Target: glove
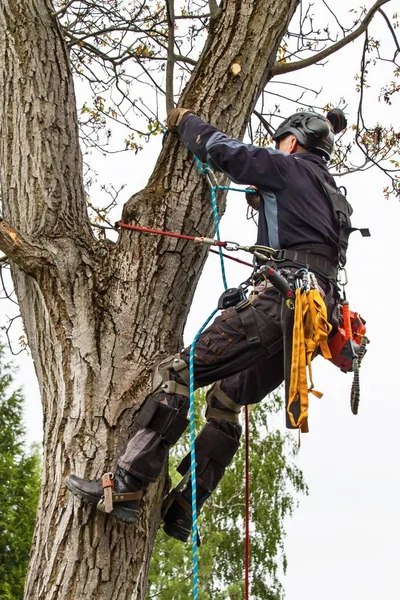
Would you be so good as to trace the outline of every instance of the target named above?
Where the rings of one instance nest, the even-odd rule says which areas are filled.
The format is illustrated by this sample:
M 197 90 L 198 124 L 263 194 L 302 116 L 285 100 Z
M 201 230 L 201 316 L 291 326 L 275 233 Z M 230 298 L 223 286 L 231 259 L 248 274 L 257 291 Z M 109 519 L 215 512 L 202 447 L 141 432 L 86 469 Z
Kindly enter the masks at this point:
M 259 210 L 261 201 L 261 197 L 260 193 L 255 186 L 249 186 L 247 189 L 245 194 L 246 200 L 249 206 L 253 209 L 257 211 Z M 254 190 L 255 191 L 250 191 L 250 190 Z
M 177 135 L 178 131 L 177 128 L 185 114 L 195 114 L 191 110 L 183 108 L 175 108 L 168 113 L 167 120 L 167 127 L 170 132 Z

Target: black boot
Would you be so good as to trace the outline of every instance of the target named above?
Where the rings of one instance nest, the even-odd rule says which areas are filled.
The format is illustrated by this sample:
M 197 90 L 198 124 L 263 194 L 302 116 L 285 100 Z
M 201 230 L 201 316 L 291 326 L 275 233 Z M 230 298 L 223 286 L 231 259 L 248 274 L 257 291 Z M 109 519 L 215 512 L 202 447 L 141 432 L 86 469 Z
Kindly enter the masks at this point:
M 120 467 L 117 467 L 114 477 L 114 487 L 112 493 L 113 504 L 111 514 L 117 519 L 126 523 L 133 523 L 137 521 L 141 496 L 143 492 L 144 483 Z M 104 491 L 101 479 L 95 480 L 86 480 L 70 474 L 65 481 L 66 486 L 74 495 L 78 497 L 86 503 L 97 505 L 100 510 L 103 510 Z M 129 498 L 128 502 L 123 500 L 124 495 L 133 493 L 131 492 L 136 492 L 134 499 Z
M 191 534 L 192 527 L 191 484 L 190 481 L 182 492 L 177 491 L 177 489 L 173 489 L 167 497 L 165 501 L 166 509 L 163 517 L 164 523 L 164 530 L 166 534 L 181 541 L 186 542 Z M 197 515 L 199 515 L 201 508 L 205 501 L 211 494 L 197 485 L 196 491 L 197 503 Z M 198 539 L 198 546 L 200 544 Z

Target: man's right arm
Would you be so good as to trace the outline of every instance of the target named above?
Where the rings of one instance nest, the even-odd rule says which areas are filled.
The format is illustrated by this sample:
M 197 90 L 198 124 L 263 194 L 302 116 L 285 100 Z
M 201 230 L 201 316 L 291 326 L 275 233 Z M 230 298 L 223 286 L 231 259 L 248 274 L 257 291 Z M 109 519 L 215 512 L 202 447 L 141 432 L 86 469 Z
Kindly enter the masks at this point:
M 227 136 L 195 115 L 191 114 L 184 114 L 178 126 L 177 131 L 185 145 L 203 162 L 208 162 L 215 169 L 225 174 L 236 183 L 270 189 L 282 189 L 285 185 L 285 178 L 287 173 L 288 165 L 285 154 L 270 148 L 266 149 L 248 144 Z

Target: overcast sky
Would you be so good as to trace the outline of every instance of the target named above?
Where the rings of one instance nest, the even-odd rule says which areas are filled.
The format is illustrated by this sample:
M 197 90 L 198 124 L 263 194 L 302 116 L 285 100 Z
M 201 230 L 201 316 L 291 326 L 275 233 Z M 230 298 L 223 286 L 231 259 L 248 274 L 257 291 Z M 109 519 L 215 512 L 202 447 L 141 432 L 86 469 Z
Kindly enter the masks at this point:
M 396 600 L 400 597 L 397 576 L 400 554 L 399 548 L 400 532 L 399 516 L 400 492 L 398 428 L 400 423 L 400 406 L 398 354 L 400 334 L 398 308 L 400 254 L 399 203 L 394 198 L 386 202 L 381 191 L 387 183 L 381 173 L 376 169 L 340 180 L 348 189 L 348 197 L 354 208 L 353 224 L 371 229 L 372 238 L 363 239 L 356 233 L 352 235 L 348 261 L 348 298 L 352 308 L 360 312 L 366 320 L 371 343 L 361 369 L 361 403 L 358 417 L 352 416 L 349 405 L 351 375 L 345 375 L 328 362 L 318 358 L 313 365 L 315 388 L 325 393 L 321 400 L 311 396 L 309 415 L 310 433 L 303 436 L 297 464 L 303 471 L 310 490 L 309 496 L 301 498 L 300 507 L 287 522 L 286 548 L 289 566 L 284 582 L 287 600 L 377 600 Z M 325 85 L 324 101 L 334 101 L 344 95 L 349 102 L 349 120 L 354 123 L 357 98 L 354 77 L 358 67 L 361 40 L 333 59 L 330 68 L 315 68 L 298 76 L 302 82 L 314 87 L 316 83 Z M 160 147 L 159 139 L 138 156 L 125 155 L 96 159 L 97 171 L 110 173 L 110 183 L 128 183 L 125 199 L 145 185 Z M 189 343 L 204 320 L 213 310 L 222 289 L 218 257 L 211 255 L 198 288 L 185 334 L 185 342 Z M 250 244 L 255 239 L 255 225 L 245 221 L 245 204 L 242 195 L 234 193 L 229 196 L 227 212 L 221 223 L 221 238 Z M 30 360 L 21 355 L 15 362 L 21 365 L 18 381 L 24 383 L 26 399 L 26 421 L 30 440 L 41 440 L 40 401 Z M 391 118 L 398 131 L 400 121 L 398 108 L 371 104 L 370 111 L 376 114 L 382 109 L 382 120 L 386 125 Z M 249 276 L 246 267 L 227 263 L 228 285 L 233 287 Z M 383 26 L 383 19 L 378 16 L 374 28 L 375 34 L 390 39 Z M 388 12 L 394 12 L 394 4 L 390 2 Z M 291 104 L 288 113 L 297 109 Z M 283 414 L 280 426 L 284 429 Z

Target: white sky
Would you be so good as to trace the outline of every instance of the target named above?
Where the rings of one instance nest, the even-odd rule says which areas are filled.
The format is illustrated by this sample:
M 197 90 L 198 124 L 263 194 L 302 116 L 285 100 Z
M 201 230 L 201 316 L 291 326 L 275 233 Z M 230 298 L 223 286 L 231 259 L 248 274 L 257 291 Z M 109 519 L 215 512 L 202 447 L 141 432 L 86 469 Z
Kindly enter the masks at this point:
M 286 548 L 289 565 L 284 582 L 287 600 L 377 600 L 397 600 L 400 596 L 397 577 L 400 533 L 399 512 L 400 492 L 398 427 L 400 423 L 400 398 L 397 375 L 400 332 L 398 309 L 400 251 L 399 204 L 395 199 L 383 200 L 382 189 L 387 182 L 378 169 L 340 180 L 348 189 L 348 197 L 354 208 L 353 224 L 371 229 L 372 238 L 363 239 L 358 233 L 353 234 L 348 255 L 348 298 L 352 307 L 360 312 L 366 320 L 371 343 L 361 369 L 361 403 L 358 417 L 352 416 L 349 405 L 351 375 L 346 375 L 319 357 L 313 367 L 315 388 L 324 392 L 323 399 L 310 398 L 310 433 L 302 437 L 302 445 L 297 461 L 310 488 L 310 496 L 301 498 L 300 507 L 287 522 Z M 357 97 L 353 76 L 358 69 L 361 40 L 331 60 L 329 69 L 318 67 L 296 76 L 297 80 L 312 86 L 325 85 L 324 101 L 345 96 L 349 103 L 349 121 L 354 122 Z M 107 182 L 128 183 L 124 200 L 145 185 L 159 150 L 160 141 L 156 140 L 153 147 L 134 157 L 132 153 L 96 159 L 96 171 L 110 174 Z M 185 342 L 189 343 L 198 329 L 214 308 L 222 288 L 218 257 L 211 255 L 198 288 L 186 329 Z M 30 440 L 41 440 L 41 417 L 39 395 L 30 359 L 23 355 L 13 361 L 21 366 L 18 380 L 25 387 L 26 405 L 26 421 Z M 245 203 L 241 194 L 230 194 L 227 212 L 221 223 L 221 238 L 245 243 L 254 242 L 255 226 L 245 221 Z M 234 286 L 247 277 L 247 268 L 227 262 L 228 285 Z M 398 112 L 383 105 L 370 104 L 370 112 L 382 111 L 382 120 L 386 125 L 392 118 L 394 127 L 399 128 Z M 383 26 L 383 19 L 377 16 L 374 34 L 384 36 L 390 43 L 390 36 Z M 293 112 L 296 107 L 290 104 L 287 113 Z M 389 15 L 395 10 L 390 2 Z

